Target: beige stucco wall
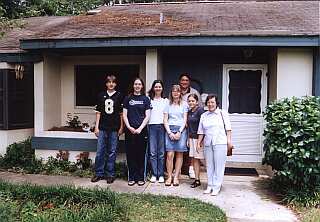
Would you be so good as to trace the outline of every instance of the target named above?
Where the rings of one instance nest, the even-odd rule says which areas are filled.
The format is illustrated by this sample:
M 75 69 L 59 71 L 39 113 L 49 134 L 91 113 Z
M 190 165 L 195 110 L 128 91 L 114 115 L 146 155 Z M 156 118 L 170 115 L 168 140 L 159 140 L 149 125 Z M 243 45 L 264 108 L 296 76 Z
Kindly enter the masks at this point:
M 44 89 L 45 89 L 43 93 L 44 97 L 44 111 L 45 115 L 44 122 L 44 131 L 54 126 L 59 126 L 61 121 L 61 117 L 60 113 L 61 107 L 61 100 L 60 102 L 61 94 L 61 81 L 60 74 L 61 76 L 60 69 L 60 62 L 61 62 L 60 58 L 52 56 L 45 56 L 44 65 L 44 72 L 45 74 L 43 79 Z
M 138 64 L 140 67 L 140 75 L 144 80 L 146 79 L 145 62 L 145 56 L 139 56 L 131 55 L 133 56 L 123 55 L 117 55 L 115 56 L 93 56 L 71 57 L 64 57 L 61 61 L 61 104 L 62 104 L 60 113 L 61 117 L 60 121 L 60 125 L 65 125 L 67 113 L 71 113 L 78 116 L 82 122 L 86 122 L 92 124 L 95 120 L 95 114 L 92 107 L 75 107 L 75 80 L 74 69 L 75 65 L 102 65 L 133 64 Z
M 277 99 L 277 49 L 275 49 L 270 52 L 268 68 L 268 102 L 270 102 Z
M 27 128 L 29 129 L 10 130 L 0 130 L 0 155 L 1 155 L 5 154 L 6 150 L 7 147 L 11 144 L 22 141 L 28 138 L 29 137 L 33 136 L 34 132 L 34 129 L 32 128 Z
M 312 89 L 313 67 L 313 54 L 312 49 L 298 48 L 279 48 L 277 55 L 277 99 L 294 96 L 299 97 L 301 96 L 312 95 Z

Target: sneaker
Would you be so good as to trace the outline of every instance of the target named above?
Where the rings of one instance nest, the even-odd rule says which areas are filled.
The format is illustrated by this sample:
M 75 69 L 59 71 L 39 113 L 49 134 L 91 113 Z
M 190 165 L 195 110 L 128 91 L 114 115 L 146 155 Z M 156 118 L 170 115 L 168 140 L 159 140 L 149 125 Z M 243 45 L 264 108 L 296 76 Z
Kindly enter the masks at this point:
M 157 180 L 156 176 L 152 176 L 150 179 L 151 184 L 152 183 L 155 183 Z
M 163 176 L 160 176 L 159 179 L 158 183 L 159 182 L 160 183 L 164 183 L 165 181 Z
M 207 187 L 207 189 L 202 193 L 206 194 L 210 194 L 212 191 L 213 190 L 212 187 Z
M 219 191 L 220 193 L 220 189 L 213 189 L 212 193 L 211 191 L 211 196 L 215 196 L 218 195 Z
M 108 177 L 106 178 L 107 184 L 112 184 L 114 182 L 115 178 L 113 177 Z
M 133 186 L 135 183 L 135 181 L 128 181 L 128 185 L 131 186 Z
M 145 181 L 138 181 L 137 185 L 138 183 L 138 186 L 143 186 L 145 183 Z
M 95 176 L 91 178 L 91 182 L 93 182 L 94 183 L 99 181 L 100 180 L 104 179 L 104 177 L 102 176 Z

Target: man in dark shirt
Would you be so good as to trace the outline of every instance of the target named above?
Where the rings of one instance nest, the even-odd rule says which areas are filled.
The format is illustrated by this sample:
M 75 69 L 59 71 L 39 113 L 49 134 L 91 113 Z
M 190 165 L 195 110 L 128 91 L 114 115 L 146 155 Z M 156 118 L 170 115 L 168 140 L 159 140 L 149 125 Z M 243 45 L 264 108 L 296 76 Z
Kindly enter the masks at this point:
M 98 138 L 97 149 L 95 163 L 95 176 L 91 180 L 92 182 L 96 182 L 102 179 L 106 178 L 107 183 L 112 183 L 115 179 L 115 169 L 116 153 L 118 142 L 118 138 L 123 132 L 122 107 L 122 102 L 123 98 L 120 92 L 115 91 L 116 84 L 116 77 L 113 75 L 108 75 L 106 78 L 106 91 L 100 93 L 98 97 L 98 102 L 95 109 L 96 113 L 96 118 L 95 133 Z

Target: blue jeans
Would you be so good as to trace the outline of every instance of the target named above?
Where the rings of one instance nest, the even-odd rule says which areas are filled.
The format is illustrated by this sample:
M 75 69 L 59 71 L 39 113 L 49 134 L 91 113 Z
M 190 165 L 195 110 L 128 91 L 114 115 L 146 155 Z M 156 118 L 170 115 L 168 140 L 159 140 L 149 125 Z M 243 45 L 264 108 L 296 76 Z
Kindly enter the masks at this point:
M 165 132 L 163 124 L 150 124 L 149 127 L 149 142 L 150 162 L 152 170 L 152 175 L 156 176 L 157 178 L 161 176 L 164 176 L 164 159 L 165 145 L 164 147 L 165 139 Z
M 109 131 L 100 130 L 99 132 L 98 139 L 96 156 L 95 161 L 95 170 L 96 176 L 102 176 L 106 175 L 108 177 L 115 177 L 115 164 L 117 151 L 118 139 L 118 135 L 117 131 L 113 131 L 107 132 Z

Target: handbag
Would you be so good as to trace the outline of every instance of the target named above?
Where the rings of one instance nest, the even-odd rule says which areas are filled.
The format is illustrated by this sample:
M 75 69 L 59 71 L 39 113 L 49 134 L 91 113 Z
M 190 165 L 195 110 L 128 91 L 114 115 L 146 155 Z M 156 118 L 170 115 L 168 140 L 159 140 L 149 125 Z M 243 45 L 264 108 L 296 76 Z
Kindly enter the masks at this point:
M 233 144 L 231 147 L 227 147 L 227 156 L 232 156 L 233 151 L 234 147 Z M 223 123 L 226 136 L 227 136 L 227 132 L 225 126 L 225 122 L 223 117 L 222 112 L 220 112 L 222 119 Z

